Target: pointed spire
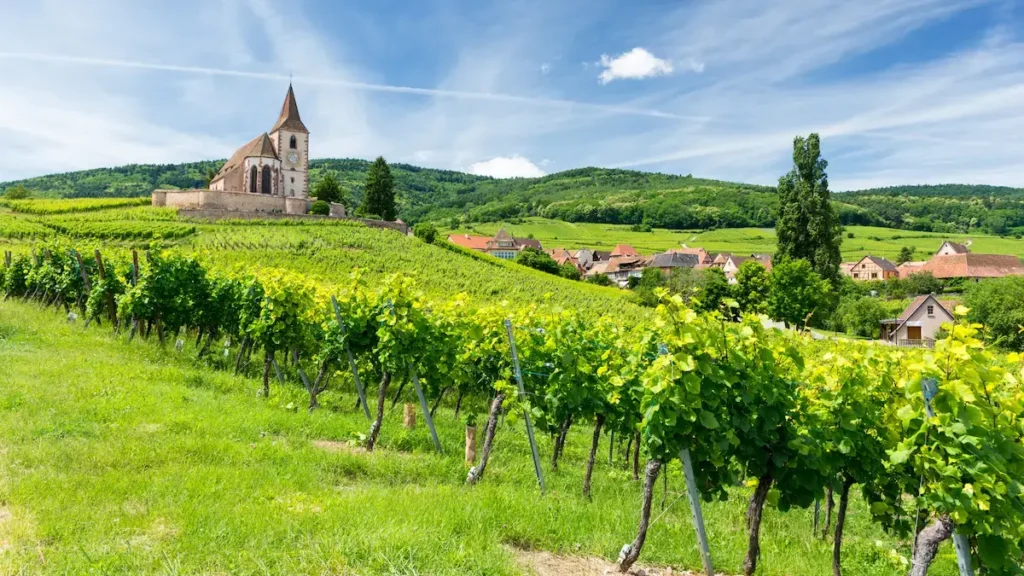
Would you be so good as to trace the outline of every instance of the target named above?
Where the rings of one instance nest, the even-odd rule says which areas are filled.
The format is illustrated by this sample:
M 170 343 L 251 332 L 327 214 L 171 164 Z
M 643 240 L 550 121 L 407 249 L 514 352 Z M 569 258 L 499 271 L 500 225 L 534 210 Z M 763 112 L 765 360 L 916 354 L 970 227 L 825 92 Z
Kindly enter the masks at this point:
M 294 92 L 290 81 L 288 90 L 282 108 L 279 118 L 270 132 L 272 133 L 282 129 L 309 134 L 308 130 L 303 124 L 300 117 Z

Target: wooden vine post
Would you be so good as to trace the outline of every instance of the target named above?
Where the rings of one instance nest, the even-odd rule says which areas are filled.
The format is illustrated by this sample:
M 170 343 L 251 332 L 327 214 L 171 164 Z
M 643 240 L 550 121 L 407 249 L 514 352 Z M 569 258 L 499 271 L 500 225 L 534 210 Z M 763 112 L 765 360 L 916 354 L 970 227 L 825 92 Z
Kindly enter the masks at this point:
M 108 312 L 108 318 L 115 327 L 117 326 L 117 321 L 116 306 L 114 300 L 113 295 L 108 292 L 106 295 L 106 301 Z M 106 276 L 105 266 L 100 252 L 97 248 L 94 252 L 94 256 L 98 267 L 99 278 L 101 282 L 105 280 Z
M 515 377 L 520 395 L 525 399 L 526 393 L 524 385 L 514 337 L 512 324 L 510 319 L 506 319 L 504 323 L 509 341 Z M 524 411 L 524 419 L 531 448 L 535 471 L 541 491 L 544 494 L 545 487 L 538 450 L 535 439 L 529 411 Z
M 80 311 L 85 312 L 85 304 L 91 291 L 91 283 L 85 270 L 83 261 L 80 254 L 77 250 L 72 249 L 72 252 L 78 264 L 80 276 L 82 278 L 85 296 L 84 301 L 81 295 L 79 295 L 78 304 L 80 307 Z
M 371 417 L 366 400 L 364 389 L 361 383 L 358 371 L 351 348 L 346 340 L 345 347 L 349 366 L 353 376 L 359 399 L 367 419 L 371 421 Z M 336 299 L 332 294 L 331 300 L 335 315 L 336 320 L 343 335 L 346 334 L 346 328 L 340 314 L 340 310 Z

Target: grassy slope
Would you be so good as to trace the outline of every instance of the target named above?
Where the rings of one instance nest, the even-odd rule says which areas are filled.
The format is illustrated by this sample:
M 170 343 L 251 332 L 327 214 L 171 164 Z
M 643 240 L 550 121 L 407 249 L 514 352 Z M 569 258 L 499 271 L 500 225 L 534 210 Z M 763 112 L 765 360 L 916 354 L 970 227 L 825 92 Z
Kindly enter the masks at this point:
M 521 424 L 508 421 L 500 429 L 486 480 L 473 490 L 463 487 L 462 428 L 444 406 L 436 418 L 448 457 L 434 455 L 426 428 L 403 431 L 398 410 L 388 415 L 382 436 L 384 450 L 373 455 L 325 452 L 310 446 L 315 439 L 345 440 L 368 428 L 362 413 L 353 412 L 350 384 L 321 396 L 325 409 L 311 415 L 288 407 L 303 402 L 299 388 L 274 384 L 270 400 L 256 399 L 257 381 L 193 365 L 188 345 L 182 355 L 141 341 L 130 344 L 112 339 L 104 329 L 65 324 L 58 315 L 16 302 L 0 303 L 0 466 L 0 574 L 519 574 L 504 543 L 614 558 L 622 544 L 634 536 L 640 489 L 619 466 L 607 465 L 607 444 L 602 440 L 592 503 L 578 495 L 589 430 L 574 428 L 559 473 L 546 466 L 551 442 L 539 438 L 550 492 L 542 498 L 537 491 Z M 830 571 L 830 545 L 810 538 L 811 512 L 794 510 L 784 515 L 769 509 L 763 527 L 761 575 L 819 575 Z M 700 564 L 676 462 L 671 466 L 669 510 L 653 524 L 643 559 L 693 568 Z M 870 524 L 860 499 L 853 499 L 843 555 L 847 573 L 862 575 L 902 574 L 907 568 L 892 551 L 908 552 Z M 707 505 L 704 510 L 717 568 L 737 574 L 746 542 L 743 524 L 744 494 L 736 493 L 730 502 Z M 948 544 L 932 574 L 953 575 L 956 569 Z
M 495 223 L 479 224 L 455 232 L 492 235 L 502 226 L 517 237 L 526 237 L 532 233 L 547 248 L 561 247 L 574 248 L 583 246 L 608 250 L 617 243 L 629 243 L 645 254 L 677 247 L 684 243 L 691 247 L 703 247 L 713 252 L 726 251 L 741 254 L 775 252 L 775 234 L 773 229 L 743 228 L 708 231 L 681 231 L 657 229 L 649 233 L 630 231 L 628 226 L 603 224 L 573 223 L 530 217 L 522 224 Z M 1024 240 L 984 235 L 945 234 L 860 226 L 848 226 L 845 231 L 854 233 L 854 239 L 844 236 L 842 249 L 844 260 L 854 260 L 868 254 L 895 258 L 903 246 L 915 247 L 915 259 L 927 260 L 946 239 L 962 242 L 972 240 L 972 251 L 980 253 L 1012 254 L 1024 257 Z

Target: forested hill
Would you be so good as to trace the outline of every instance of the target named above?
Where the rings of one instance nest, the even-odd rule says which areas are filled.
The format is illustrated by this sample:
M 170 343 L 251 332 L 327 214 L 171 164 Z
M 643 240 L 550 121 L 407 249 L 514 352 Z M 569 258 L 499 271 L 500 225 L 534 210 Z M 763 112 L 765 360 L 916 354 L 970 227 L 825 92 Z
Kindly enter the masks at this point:
M 774 188 L 639 171 L 597 168 L 580 168 L 536 178 L 500 179 L 397 163 L 391 165 L 396 182 L 400 217 L 411 223 L 430 219 L 456 225 L 451 219 L 476 222 L 511 220 L 527 216 L 540 216 L 572 222 L 639 224 L 678 229 L 701 229 L 774 225 L 777 202 Z M 1024 189 L 976 185 L 951 184 L 927 186 L 901 186 L 841 193 L 834 196 L 843 223 L 942 232 L 970 232 L 975 230 L 999 234 L 1024 233 Z M 0 190 L 20 184 L 39 196 L 60 197 L 143 196 L 158 188 L 201 188 L 224 161 L 207 161 L 172 165 L 133 165 L 50 175 L 14 182 L 0 183 Z M 328 170 L 341 181 L 350 203 L 357 205 L 362 199 L 363 185 L 370 161 L 351 159 L 322 159 L 311 161 L 311 181 L 314 186 Z

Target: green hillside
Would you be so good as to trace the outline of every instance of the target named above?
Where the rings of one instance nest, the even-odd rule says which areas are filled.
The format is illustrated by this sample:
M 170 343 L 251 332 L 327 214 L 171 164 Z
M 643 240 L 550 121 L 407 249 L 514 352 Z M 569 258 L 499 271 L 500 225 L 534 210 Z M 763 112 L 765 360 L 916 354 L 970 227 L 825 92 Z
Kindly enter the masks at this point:
M 536 178 L 500 179 L 397 163 L 392 165 L 397 190 L 400 218 L 412 223 L 425 220 L 438 221 L 453 227 L 461 223 L 507 221 L 534 216 L 571 222 L 631 225 L 645 223 L 653 227 L 680 230 L 774 226 L 777 203 L 774 188 L 673 175 L 603 168 L 579 168 Z M 1024 189 L 956 184 L 929 186 L 903 186 L 834 194 L 834 200 L 844 225 L 880 226 L 925 232 L 1010 235 L 1024 233 Z M 2 190 L 21 184 L 35 195 L 47 197 L 110 197 L 143 196 L 158 188 L 204 187 L 208 173 L 220 167 L 222 160 L 169 165 L 132 165 L 50 175 L 0 184 Z M 340 181 L 351 204 L 360 204 L 369 161 L 354 159 L 319 159 L 310 162 L 311 182 L 314 186 L 325 173 L 332 172 Z

